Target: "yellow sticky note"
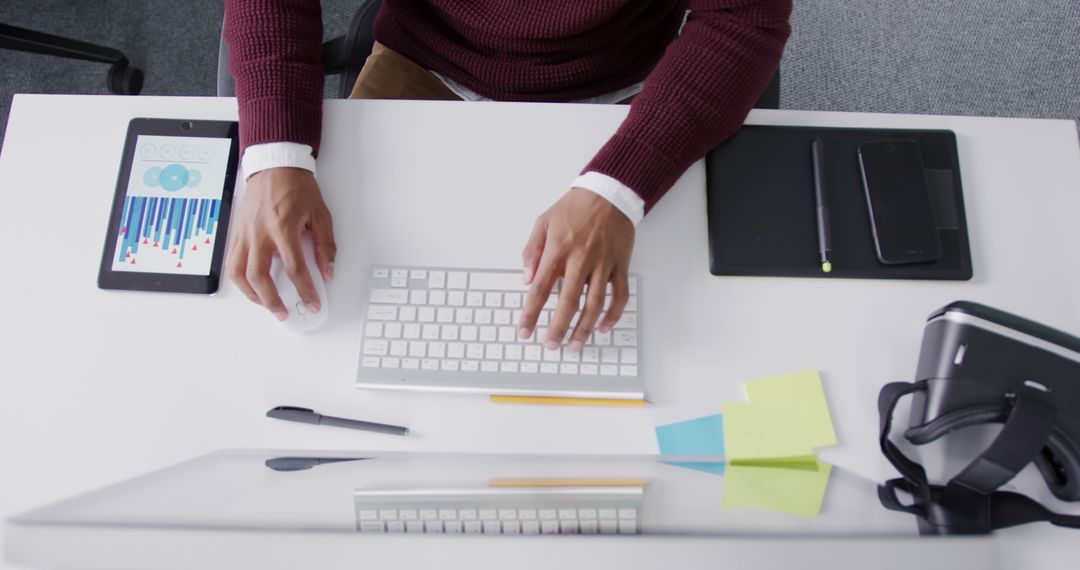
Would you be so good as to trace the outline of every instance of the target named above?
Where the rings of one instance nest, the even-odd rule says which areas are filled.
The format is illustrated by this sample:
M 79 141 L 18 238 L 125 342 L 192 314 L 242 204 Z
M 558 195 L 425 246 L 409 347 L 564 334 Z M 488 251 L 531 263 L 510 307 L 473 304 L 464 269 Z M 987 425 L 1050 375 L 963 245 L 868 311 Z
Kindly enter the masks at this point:
M 746 382 L 745 387 L 749 403 L 729 402 L 723 404 L 725 448 L 729 461 L 752 460 L 765 460 L 813 455 L 814 448 L 836 444 L 836 438 L 818 371 L 806 371 L 797 373 L 775 376 Z
M 743 463 L 729 464 L 726 471 L 721 504 L 723 508 L 757 508 L 803 516 L 816 516 L 820 511 L 832 466 L 813 457 L 804 463 L 793 462 Z

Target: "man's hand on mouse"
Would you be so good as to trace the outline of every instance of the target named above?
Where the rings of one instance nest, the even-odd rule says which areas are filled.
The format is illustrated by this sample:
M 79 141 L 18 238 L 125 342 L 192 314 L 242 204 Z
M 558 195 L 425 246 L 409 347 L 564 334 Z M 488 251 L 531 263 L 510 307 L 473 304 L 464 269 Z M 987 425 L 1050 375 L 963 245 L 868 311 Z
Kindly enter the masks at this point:
M 316 262 L 325 281 L 331 279 L 336 252 L 331 215 L 324 202 L 314 175 L 307 170 L 295 168 L 273 168 L 256 173 L 248 179 L 244 195 L 239 205 L 226 258 L 228 274 L 241 291 L 252 301 L 266 307 L 279 320 L 286 320 L 288 313 L 270 276 L 271 261 L 275 253 L 280 256 L 283 269 L 296 288 L 302 300 L 313 314 L 321 309 L 320 301 L 305 262 L 299 236 L 308 230 L 313 238 Z
M 541 311 L 558 279 L 563 277 L 558 303 L 549 322 L 546 339 L 540 339 L 548 349 L 555 349 L 562 344 L 583 293 L 587 295 L 579 319 L 570 336 L 568 348 L 573 351 L 580 351 L 598 321 L 601 332 L 609 331 L 620 319 L 628 297 L 628 272 L 635 234 L 635 227 L 629 218 L 604 198 L 586 189 L 573 188 L 538 218 L 523 253 L 525 283 L 530 285 L 519 325 L 519 338 L 527 338 L 532 334 Z M 612 301 L 606 314 L 603 310 L 608 282 L 612 285 Z

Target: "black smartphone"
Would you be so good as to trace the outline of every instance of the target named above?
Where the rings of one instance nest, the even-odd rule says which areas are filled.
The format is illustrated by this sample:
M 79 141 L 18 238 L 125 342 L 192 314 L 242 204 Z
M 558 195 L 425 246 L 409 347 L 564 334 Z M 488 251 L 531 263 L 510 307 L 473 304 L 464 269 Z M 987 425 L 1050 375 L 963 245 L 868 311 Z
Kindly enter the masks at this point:
M 914 140 L 892 140 L 859 144 L 858 153 L 862 179 L 867 201 L 877 256 L 881 263 L 891 265 L 937 261 L 942 255 L 942 248 L 923 168 L 920 148 Z

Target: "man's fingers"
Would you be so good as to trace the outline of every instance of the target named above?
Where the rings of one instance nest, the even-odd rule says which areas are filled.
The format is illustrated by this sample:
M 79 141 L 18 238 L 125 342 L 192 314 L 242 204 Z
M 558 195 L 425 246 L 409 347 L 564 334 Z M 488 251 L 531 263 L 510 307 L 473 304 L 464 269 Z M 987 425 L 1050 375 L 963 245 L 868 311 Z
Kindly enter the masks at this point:
M 559 291 L 559 299 L 549 324 L 545 346 L 550 350 L 557 349 L 566 337 L 566 334 L 573 316 L 579 308 L 580 299 L 587 275 L 588 269 L 585 265 L 579 262 L 572 262 L 566 269 L 566 273 Z
M 621 268 L 616 270 L 611 280 L 612 286 L 612 299 L 611 304 L 600 323 L 598 328 L 603 332 L 607 332 L 611 330 L 621 317 L 628 300 L 628 272 Z
M 300 240 L 300 235 L 297 233 L 289 236 L 279 235 L 275 241 L 281 260 L 282 266 L 288 279 L 293 283 L 301 300 L 311 313 L 319 312 L 321 304 L 306 262 Z
M 248 251 L 246 243 L 235 242 L 228 256 L 229 261 L 228 266 L 228 273 L 230 277 L 244 295 L 251 301 L 260 305 L 261 302 L 258 296 L 248 281 L 246 276 L 248 257 Z
M 261 304 L 272 312 L 278 320 L 285 320 L 288 316 L 288 312 L 284 306 L 269 273 L 274 249 L 270 246 L 250 251 L 246 274 L 246 278 L 257 294 Z
M 529 290 L 526 294 L 524 306 L 519 324 L 518 336 L 523 340 L 531 336 L 540 312 L 543 308 L 561 272 L 558 257 L 559 253 L 552 248 L 547 248 L 541 259 Z
M 593 272 L 589 282 L 585 305 L 579 317 L 578 322 L 571 337 L 571 341 L 568 348 L 573 351 L 581 350 L 586 342 L 602 312 L 605 298 L 607 284 L 611 272 L 598 270 Z
M 313 238 L 316 263 L 326 281 L 333 279 L 333 264 L 336 257 L 336 243 L 334 238 L 332 218 L 328 210 L 312 223 L 310 228 Z
M 524 269 L 523 278 L 525 284 L 531 284 L 537 272 L 539 263 L 542 257 L 547 235 L 547 222 L 545 217 L 541 217 L 536 222 L 524 249 L 522 253 Z

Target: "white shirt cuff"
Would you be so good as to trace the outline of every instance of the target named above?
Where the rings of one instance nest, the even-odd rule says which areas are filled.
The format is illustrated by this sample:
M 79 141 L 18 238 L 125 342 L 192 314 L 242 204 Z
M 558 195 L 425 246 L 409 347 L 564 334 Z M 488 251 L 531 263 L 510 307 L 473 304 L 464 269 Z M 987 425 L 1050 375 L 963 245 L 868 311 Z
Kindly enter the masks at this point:
M 644 215 L 645 201 L 628 187 L 612 177 L 593 171 L 589 171 L 580 176 L 572 182 L 571 186 L 589 190 L 606 199 L 630 219 L 635 226 L 641 221 Z
M 241 162 L 241 166 L 245 180 L 258 172 L 272 168 L 289 167 L 305 169 L 315 174 L 315 160 L 312 147 L 308 145 L 290 142 L 274 142 L 254 145 L 247 147 Z

